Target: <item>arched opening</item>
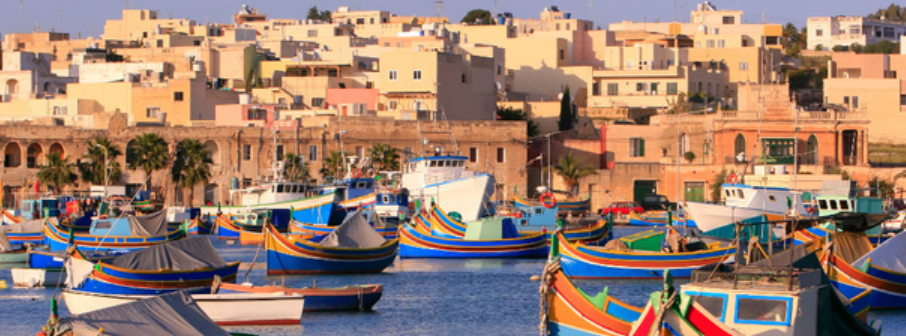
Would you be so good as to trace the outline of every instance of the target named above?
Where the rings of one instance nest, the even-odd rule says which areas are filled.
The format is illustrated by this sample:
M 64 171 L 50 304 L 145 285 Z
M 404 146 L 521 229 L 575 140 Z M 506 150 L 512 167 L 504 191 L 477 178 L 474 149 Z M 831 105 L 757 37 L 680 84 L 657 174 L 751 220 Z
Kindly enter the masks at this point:
M 13 95 L 18 94 L 18 81 L 15 79 L 9 79 L 6 83 L 6 94 L 8 94 Z
M 212 161 L 214 165 L 220 165 L 220 158 L 219 147 L 217 143 L 213 140 L 209 140 L 204 143 L 204 149 L 209 152 L 209 157 Z
M 49 82 L 45 82 L 43 86 L 43 94 L 47 95 L 51 94 L 51 83 Z
M 128 165 L 134 161 L 135 159 L 134 155 L 133 148 L 135 145 L 135 140 L 133 139 L 128 142 L 126 146 L 126 150 L 125 155 L 126 164 Z
M 19 167 L 21 164 L 21 150 L 20 146 L 16 143 L 10 143 L 5 147 L 4 154 L 4 167 Z
M 746 162 L 746 141 L 744 136 L 740 132 L 737 136 L 735 140 L 734 151 L 734 155 L 736 163 L 742 162 Z
M 819 146 L 817 137 L 813 133 L 807 140 L 806 152 L 803 158 L 803 164 L 817 164 L 818 160 L 818 146 Z
M 218 192 L 219 188 L 218 184 L 208 184 L 204 190 L 204 204 L 209 205 L 216 205 L 220 201 Z
M 65 151 L 62 145 L 58 143 L 55 143 L 51 145 L 49 150 L 49 154 L 58 154 L 62 157 L 65 157 Z
M 680 137 L 679 146 L 679 155 L 681 156 L 685 155 L 685 153 L 689 151 L 690 147 L 689 142 L 689 138 L 686 133 L 682 133 Z
M 44 152 L 42 147 L 36 143 L 32 143 L 27 149 L 27 168 L 37 168 L 44 163 Z

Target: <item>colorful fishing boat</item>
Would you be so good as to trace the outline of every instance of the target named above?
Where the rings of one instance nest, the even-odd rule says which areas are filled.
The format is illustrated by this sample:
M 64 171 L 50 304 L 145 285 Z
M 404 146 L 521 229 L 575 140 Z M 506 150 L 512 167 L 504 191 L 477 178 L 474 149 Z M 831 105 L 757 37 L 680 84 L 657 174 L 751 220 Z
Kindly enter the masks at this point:
M 573 201 L 558 201 L 554 200 L 552 208 L 556 208 L 559 215 L 564 216 L 570 213 L 577 215 L 590 211 L 591 207 L 591 199 L 590 197 L 583 200 Z M 526 208 L 542 206 L 541 202 L 534 202 L 517 195 L 514 198 L 514 204 L 517 208 L 521 207 Z
M 83 217 L 76 221 L 91 221 L 89 233 L 72 233 L 61 227 L 55 218 L 49 218 L 45 220 L 44 231 L 45 236 L 44 243 L 53 251 L 64 251 L 72 244 L 84 252 L 88 252 L 114 250 L 129 251 L 184 238 L 186 233 L 181 230 L 169 231 L 163 211 L 149 215 L 141 216 L 133 216 L 111 219 L 94 219 Z
M 339 209 L 339 196 L 333 193 L 319 195 L 317 190 L 313 189 L 302 183 L 277 181 L 279 182 L 269 182 L 247 188 L 230 190 L 231 197 L 240 199 L 237 205 L 227 206 L 221 205 L 200 207 L 201 214 L 211 216 L 224 214 L 233 215 L 243 214 L 259 210 L 290 210 L 292 216 L 283 222 L 275 223 L 279 227 L 286 227 L 290 218 L 304 222 L 336 225 L 342 221 L 345 212 Z
M 705 266 L 733 261 L 736 247 L 710 247 L 690 252 L 662 252 L 660 241 L 664 238 L 664 233 L 647 232 L 615 240 L 604 247 L 589 246 L 582 243 L 570 243 L 561 232 L 557 232 L 551 246 L 552 253 L 560 256 L 564 272 L 571 277 L 578 278 L 631 278 L 646 279 L 662 278 L 665 271 L 668 270 L 677 277 L 689 277 L 692 270 Z
M 664 226 L 668 224 L 668 218 L 669 214 L 665 211 L 647 211 L 644 213 L 640 214 L 634 211 L 630 211 L 630 218 L 629 225 L 646 226 Z
M 791 215 L 806 217 L 811 214 L 805 206 L 807 199 L 807 195 L 787 188 L 765 187 L 733 183 L 726 183 L 721 186 L 727 204 L 723 205 L 689 201 L 685 203 L 684 208 L 695 220 L 697 227 L 703 231 L 708 231 L 729 225 L 741 220 L 755 217 L 765 214 L 786 216 Z
M 323 236 L 290 238 L 282 235 L 272 226 L 268 225 L 265 230 L 266 265 L 267 275 L 328 273 L 379 273 L 392 264 L 396 257 L 399 245 L 399 239 L 387 240 L 371 227 L 361 212 L 357 212 L 331 233 Z
M 402 187 L 409 190 L 411 199 L 418 200 L 423 205 L 438 204 L 448 211 L 459 213 L 462 220 L 472 221 L 488 215 L 492 212 L 491 197 L 495 191 L 495 179 L 493 175 L 470 170 L 465 167 L 469 158 L 465 156 L 458 156 L 438 155 L 421 157 L 410 160 L 404 168 L 402 179 Z
M 202 311 L 218 325 L 299 325 L 307 298 L 300 295 L 269 293 L 200 293 L 190 295 Z M 71 314 L 80 315 L 103 309 L 139 301 L 151 297 L 147 295 L 137 295 L 107 294 L 64 289 L 62 295 Z
M 306 299 L 305 312 L 338 311 L 370 311 L 375 304 L 380 300 L 383 292 L 383 286 L 378 284 L 360 285 L 332 288 L 320 287 L 290 288 L 279 286 L 254 286 L 248 283 L 241 284 L 223 283 L 219 285 L 218 293 L 283 293 L 287 295 L 303 295 Z
M 854 297 L 861 294 L 866 290 L 871 290 L 869 297 L 871 309 L 899 309 L 906 308 L 906 265 L 906 234 L 902 233 L 874 248 L 863 232 L 840 232 L 835 234 L 833 238 L 834 242 L 830 252 L 826 254 L 826 261 L 827 273 L 835 287 L 846 297 Z
M 610 296 L 607 289 L 594 295 L 589 294 L 574 284 L 560 268 L 559 263 L 555 262 L 546 267 L 541 283 L 542 319 L 543 335 L 557 336 L 628 335 L 632 328 L 631 323 L 637 320 L 642 313 L 642 309 L 628 304 Z
M 527 258 L 542 257 L 547 254 L 547 243 L 546 234 L 541 232 L 523 234 L 518 232 L 510 218 L 492 217 L 483 220 L 470 223 L 462 237 L 435 235 L 434 226 L 445 226 L 445 221 L 429 221 L 420 216 L 414 222 L 406 224 L 400 231 L 401 242 L 400 253 L 400 258 Z
M 42 243 L 44 239 L 44 220 L 40 219 L 35 219 L 31 220 L 27 219 L 19 219 L 21 220 L 5 222 L 0 227 L 0 231 L 4 231 L 12 244 L 23 244 L 27 243 L 38 244 Z
M 289 234 L 294 235 L 314 235 L 316 236 L 329 234 L 335 230 L 337 226 L 330 226 L 314 224 L 303 223 L 296 221 L 291 221 L 289 228 Z M 372 220 L 372 225 L 376 231 L 386 239 L 394 239 L 398 237 L 399 225 L 390 225 L 383 223 L 383 219 L 379 217 L 371 217 L 379 221 L 376 223 Z
M 558 229 L 558 225 L 564 222 L 559 219 L 558 210 L 556 207 L 550 208 L 540 205 L 536 206 L 504 207 L 497 207 L 497 216 L 512 218 L 519 232 L 525 233 L 552 232 Z M 569 224 L 570 220 L 566 220 L 564 232 L 567 238 L 571 241 L 596 242 L 609 237 L 609 233 L 612 226 L 607 223 L 613 219 L 606 219 L 591 223 Z M 431 216 L 438 216 L 444 212 L 437 209 L 432 209 Z
M 27 249 L 20 246 L 14 246 L 3 231 L 0 231 L 0 264 L 13 264 L 26 263 L 27 259 Z
M 62 318 L 59 323 L 45 333 L 49 335 L 98 335 L 101 329 L 104 335 L 136 335 L 136 326 L 141 326 L 141 335 L 194 335 L 217 336 L 231 336 L 207 316 L 189 294 L 182 292 L 174 292 L 91 312 Z M 60 316 L 55 310 L 52 314 Z
M 213 230 L 213 225 L 211 219 L 206 216 L 199 216 L 187 222 L 187 226 L 186 230 L 188 234 L 193 235 L 203 235 L 210 234 Z
M 226 263 L 217 253 L 209 239 L 205 238 L 192 238 L 152 246 L 104 261 L 92 262 L 77 250 L 72 252 L 70 260 L 67 264 L 67 272 L 72 277 L 69 288 L 83 291 L 105 294 L 145 295 L 154 295 L 182 289 L 209 290 L 216 276 L 226 281 L 234 281 L 240 262 Z

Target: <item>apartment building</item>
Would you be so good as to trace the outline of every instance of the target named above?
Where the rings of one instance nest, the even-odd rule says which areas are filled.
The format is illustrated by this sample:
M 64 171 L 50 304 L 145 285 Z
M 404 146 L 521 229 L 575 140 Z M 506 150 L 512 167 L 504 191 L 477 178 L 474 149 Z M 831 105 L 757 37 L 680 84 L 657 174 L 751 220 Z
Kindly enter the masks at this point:
M 141 9 L 124 9 L 122 12 L 122 18 L 118 20 L 107 20 L 102 38 L 108 42 L 115 41 L 127 46 L 139 46 L 145 44 L 146 40 L 152 38 L 156 35 L 164 34 L 179 29 L 187 29 L 193 26 L 198 26 L 194 20 L 184 19 L 165 19 L 159 18 L 157 11 Z
M 906 35 L 906 23 L 875 19 L 871 19 L 859 16 L 836 16 L 834 17 L 810 17 L 807 21 L 807 38 L 809 50 L 830 50 L 837 45 L 847 48 L 854 44 L 865 45 L 886 41 L 898 43 L 901 36 Z
M 833 104 L 840 114 L 865 114 L 872 121 L 868 128 L 870 141 L 900 144 L 906 144 L 906 140 L 902 135 L 902 125 L 906 118 L 906 67 L 906 55 L 864 54 L 834 53 L 828 68 L 828 77 L 824 81 L 825 104 Z

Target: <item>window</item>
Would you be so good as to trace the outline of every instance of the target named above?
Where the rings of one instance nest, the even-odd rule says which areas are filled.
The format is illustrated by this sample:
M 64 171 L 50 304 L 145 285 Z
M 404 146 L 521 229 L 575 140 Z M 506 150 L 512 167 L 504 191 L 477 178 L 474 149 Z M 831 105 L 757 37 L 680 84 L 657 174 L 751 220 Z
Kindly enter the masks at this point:
M 676 83 L 667 83 L 667 90 L 666 94 L 669 95 L 674 95 L 678 94 L 678 84 Z
M 568 30 L 570 30 L 571 26 L 570 28 L 570 23 L 566 23 L 565 25 L 565 29 Z
M 315 108 L 322 107 L 324 104 L 325 99 L 323 98 L 312 98 L 311 101 L 312 107 Z
M 636 83 L 636 90 L 637 92 L 641 92 L 645 90 L 645 84 L 643 83 Z
M 422 78 L 422 71 L 420 70 L 414 70 L 413 73 L 413 79 L 416 80 L 421 80 Z
M 248 178 L 244 178 L 246 179 L 243 179 L 242 184 L 243 188 L 247 188 L 251 186 L 252 184 L 252 179 Z
M 560 60 L 564 60 L 565 58 L 565 50 L 561 49 L 560 51 L 559 49 L 559 58 Z
M 852 99 L 852 108 L 855 109 L 859 107 L 859 97 L 857 96 L 853 96 Z
M 469 162 L 475 163 L 476 161 L 477 163 L 478 155 L 478 149 L 475 147 L 470 147 L 469 154 Z
M 722 19 L 723 24 L 735 24 L 735 17 L 731 16 L 724 16 Z
M 356 20 L 356 24 L 359 25 L 365 24 L 365 19 L 363 18 L 357 18 Z
M 708 40 L 706 43 L 707 48 L 714 48 L 715 42 L 714 44 L 714 40 Z
M 318 35 L 318 31 L 314 29 L 312 29 L 307 31 L 307 36 L 310 37 L 317 37 Z
M 201 45 L 201 41 L 199 40 L 194 40 L 193 43 L 194 46 L 199 46 Z
M 852 35 L 860 35 L 861 33 L 861 27 L 857 25 L 853 25 L 855 26 L 850 26 L 850 28 L 849 33 Z
M 251 145 L 245 144 L 243 146 L 243 159 L 244 161 L 248 161 L 251 160 Z
M 157 42 L 157 47 L 163 47 L 164 43 L 163 44 L 163 40 L 158 39 Z
M 496 155 L 497 163 L 504 163 L 505 161 L 505 150 L 503 147 L 499 147 L 498 146 Z
M 658 90 L 658 83 L 650 83 L 649 86 L 649 92 L 652 94 L 656 95 Z
M 765 43 L 768 45 L 779 45 L 780 43 L 780 38 L 777 36 L 766 36 L 765 39 Z
M 825 210 L 829 208 L 828 207 L 827 201 L 822 199 L 818 201 L 819 209 Z
M 467 78 L 465 73 L 464 72 L 461 76 L 461 82 L 463 83 L 467 83 Z
M 850 103 L 850 97 L 848 96 L 844 96 L 843 99 L 843 104 L 845 105 L 849 105 Z
M 502 75 L 502 67 L 499 65 L 496 66 L 496 71 L 497 75 Z
M 398 101 L 396 100 L 389 100 L 388 103 L 388 109 L 391 110 L 396 110 L 398 107 Z
M 816 29 L 815 31 L 815 35 L 821 37 L 819 36 L 823 36 L 823 30 L 821 29 Z
M 54 106 L 53 109 L 53 115 L 67 115 L 68 111 L 68 106 Z
M 278 161 L 284 159 L 284 146 L 282 145 L 277 145 L 276 148 L 276 156 Z
M 748 70 L 748 63 L 744 61 L 739 63 L 739 70 L 746 71 Z
M 629 149 L 631 157 L 645 157 L 645 142 L 643 138 L 631 138 L 630 141 L 630 149 Z
M 776 202 L 776 196 L 774 195 L 768 195 L 768 200 L 772 202 Z
M 370 24 L 374 24 L 375 23 L 374 18 L 370 18 L 369 21 Z
M 900 98 L 900 105 L 906 105 L 906 95 L 901 95 Z
M 279 193 L 284 193 L 284 185 L 282 184 L 278 184 L 276 187 L 276 192 Z
M 777 325 L 789 325 L 792 302 L 791 298 L 778 299 L 748 295 L 737 295 L 736 310 L 737 314 L 735 318 L 735 323 L 751 323 Z
M 314 161 L 318 160 L 318 146 L 316 145 L 310 145 L 309 148 L 309 152 L 308 157 L 309 161 Z
M 146 117 L 149 118 L 158 118 L 161 112 L 159 107 L 149 107 L 147 108 L 146 109 Z
M 691 292 L 685 293 L 692 296 L 694 302 L 698 304 L 718 320 L 724 321 L 724 313 L 726 310 L 726 306 L 727 296 L 723 294 Z
M 718 40 L 717 43 L 718 48 L 724 48 L 725 46 L 725 40 L 721 39 L 722 40 Z
M 830 206 L 830 210 L 837 210 L 837 201 L 835 200 L 830 200 L 829 202 Z
M 266 116 L 267 110 L 253 107 L 248 109 L 247 114 L 247 120 L 265 120 Z
M 560 25 L 561 24 L 557 23 L 555 25 L 555 30 L 560 30 Z
M 174 92 L 174 101 L 183 101 L 184 99 L 184 93 L 180 91 L 176 91 L 178 92 Z
M 601 94 L 600 89 L 600 83 L 596 82 L 594 82 L 592 88 L 593 93 L 591 93 L 595 96 L 599 96 Z
M 608 83 L 608 95 L 611 96 L 615 96 L 619 95 L 619 84 L 617 83 Z
M 389 73 L 389 80 L 394 81 L 398 79 L 398 71 L 396 70 L 390 70 Z
M 842 200 L 839 202 L 840 210 L 846 211 L 848 211 L 850 210 L 849 201 L 847 200 Z

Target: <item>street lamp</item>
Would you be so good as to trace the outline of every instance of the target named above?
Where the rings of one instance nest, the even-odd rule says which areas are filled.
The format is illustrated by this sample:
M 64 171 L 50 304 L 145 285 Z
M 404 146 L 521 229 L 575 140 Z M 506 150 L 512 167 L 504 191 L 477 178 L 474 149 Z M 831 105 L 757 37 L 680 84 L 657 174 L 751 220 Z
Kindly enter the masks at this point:
M 681 131 L 682 115 L 692 114 L 707 113 L 713 111 L 713 108 L 709 107 L 701 110 L 686 112 L 677 114 L 676 129 L 677 137 L 676 162 L 676 169 L 675 173 L 676 177 L 675 185 L 676 197 L 676 202 L 675 213 L 678 213 L 680 202 L 681 189 L 680 174 L 680 161 L 681 157 L 684 153 L 681 154 L 681 148 L 684 147 L 682 143 L 683 139 L 680 132 Z M 684 234 L 686 234 L 687 228 L 685 220 L 684 223 Z M 668 223 L 668 225 L 672 225 L 672 223 Z
M 107 147 L 101 145 L 96 143 L 95 146 L 104 150 L 104 165 L 105 169 L 104 182 L 104 195 L 103 197 L 106 202 L 108 195 L 109 170 L 108 151 Z

